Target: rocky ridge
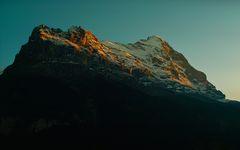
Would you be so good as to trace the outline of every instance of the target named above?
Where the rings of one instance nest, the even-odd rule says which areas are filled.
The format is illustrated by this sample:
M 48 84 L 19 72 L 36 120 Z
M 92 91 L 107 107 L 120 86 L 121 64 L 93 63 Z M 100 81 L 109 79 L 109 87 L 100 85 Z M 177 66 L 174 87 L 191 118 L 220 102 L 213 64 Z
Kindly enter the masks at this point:
M 161 95 L 161 89 L 166 89 L 172 92 L 183 94 L 194 94 L 204 96 L 221 101 L 225 99 L 225 95 L 220 91 L 217 90 L 207 79 L 206 75 L 192 67 L 184 56 L 180 53 L 176 51 L 164 40 L 158 36 L 151 36 L 146 39 L 139 40 L 135 43 L 125 44 L 109 41 L 99 41 L 93 33 L 75 25 L 70 28 L 66 32 L 59 29 L 50 28 L 45 25 L 40 25 L 34 29 L 27 44 L 23 45 L 13 64 L 6 69 L 3 75 L 10 75 L 36 72 L 46 76 L 50 76 L 72 82 L 79 80 L 79 72 L 85 72 L 87 76 L 95 77 L 100 76 L 106 79 L 119 81 L 129 86 L 138 88 L 140 90 L 152 95 Z

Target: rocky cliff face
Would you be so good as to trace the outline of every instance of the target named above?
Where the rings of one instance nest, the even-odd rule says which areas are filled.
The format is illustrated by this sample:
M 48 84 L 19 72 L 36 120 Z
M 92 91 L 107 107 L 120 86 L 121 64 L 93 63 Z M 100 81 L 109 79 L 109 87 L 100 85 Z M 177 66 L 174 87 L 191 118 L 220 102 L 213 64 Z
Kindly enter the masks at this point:
M 108 41 L 99 41 L 94 34 L 79 27 L 72 26 L 66 33 L 60 29 L 50 28 L 44 25 L 40 25 L 34 29 L 27 44 L 23 45 L 13 64 L 4 71 L 4 76 L 13 76 L 19 74 L 37 73 L 46 76 L 52 77 L 73 83 L 77 80 L 84 80 L 83 75 L 84 73 L 86 78 L 95 78 L 97 75 L 109 80 L 119 81 L 126 85 L 133 87 L 151 95 L 161 95 L 161 89 L 165 89 L 180 94 L 194 94 L 208 97 L 213 99 L 220 100 L 224 99 L 225 95 L 214 87 L 207 79 L 205 74 L 193 68 L 182 54 L 174 50 L 168 43 L 158 36 L 151 36 L 146 39 L 137 41 L 136 43 L 128 44 L 124 44 Z

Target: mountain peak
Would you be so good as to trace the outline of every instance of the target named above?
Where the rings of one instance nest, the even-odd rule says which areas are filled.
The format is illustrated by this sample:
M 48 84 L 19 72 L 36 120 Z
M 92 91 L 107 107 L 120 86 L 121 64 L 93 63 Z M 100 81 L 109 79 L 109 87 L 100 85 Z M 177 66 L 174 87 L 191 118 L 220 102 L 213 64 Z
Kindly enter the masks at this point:
M 161 37 L 157 35 L 153 35 L 146 38 L 147 39 L 142 39 L 135 43 L 135 44 L 140 45 L 150 46 L 156 48 L 160 50 L 168 55 L 169 55 L 173 52 L 173 48 Z
M 79 72 L 82 70 L 94 70 L 94 74 L 99 74 L 105 78 L 109 79 L 120 80 L 127 84 L 132 84 L 129 86 L 134 86 L 139 85 L 143 91 L 149 91 L 149 93 L 160 94 L 152 91 L 157 91 L 160 88 L 165 88 L 172 91 L 180 93 L 195 93 L 217 99 L 224 99 L 224 95 L 213 86 L 207 79 L 205 74 L 197 70 L 190 65 L 185 57 L 180 53 L 176 51 L 165 41 L 159 36 L 151 36 L 146 39 L 139 40 L 138 42 L 131 44 L 124 44 L 116 42 L 106 41 L 100 42 L 92 32 L 86 30 L 79 26 L 72 26 L 66 32 L 59 29 L 50 28 L 45 25 L 40 25 L 34 29 L 28 43 L 23 46 L 10 70 L 14 68 L 17 70 L 27 71 L 27 69 L 19 69 L 19 68 L 28 66 L 28 68 L 32 68 L 40 70 L 45 75 L 51 74 L 55 77 L 60 75 L 63 70 L 67 70 L 70 68 L 64 68 L 60 67 L 59 73 L 54 72 L 59 68 L 47 69 L 54 64 L 62 64 L 75 65 L 77 64 L 81 66 Z M 74 74 L 65 74 L 66 78 L 73 77 L 77 70 Z M 75 78 L 78 79 L 76 74 Z
M 57 28 L 58 29 L 52 28 L 47 27 L 49 26 L 44 25 L 40 25 L 33 29 L 32 34 L 29 39 L 30 42 L 45 41 L 49 42 L 55 45 L 68 47 L 73 48 L 78 51 L 84 48 L 87 52 L 87 53 L 91 54 L 95 52 L 95 49 L 97 53 L 99 53 L 103 58 L 105 54 L 102 52 L 103 46 L 101 43 L 93 33 L 84 29 L 80 26 L 72 26 L 66 31 L 62 31 L 61 29 Z
M 73 26 L 75 25 L 71 26 L 70 27 L 68 30 L 68 32 L 80 32 L 87 31 L 85 29 L 80 26 Z
M 153 35 L 148 37 L 147 36 L 147 40 L 155 40 L 164 41 L 162 37 L 158 35 Z
M 163 45 L 162 44 L 164 41 L 160 36 L 154 35 L 152 36 L 147 37 L 147 39 L 142 39 L 139 41 L 138 42 L 145 45 L 151 45 L 156 47 L 160 47 L 159 48 Z

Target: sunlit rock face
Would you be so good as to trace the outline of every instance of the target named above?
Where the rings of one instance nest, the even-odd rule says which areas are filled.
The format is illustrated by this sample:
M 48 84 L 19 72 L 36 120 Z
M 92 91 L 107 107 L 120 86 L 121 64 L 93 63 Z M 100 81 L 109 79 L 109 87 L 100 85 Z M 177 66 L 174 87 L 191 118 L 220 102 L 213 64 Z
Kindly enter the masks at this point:
M 207 79 L 205 74 L 197 70 L 190 65 L 185 57 L 180 53 L 174 50 L 168 43 L 158 36 L 151 36 L 146 39 L 139 40 L 135 43 L 125 44 L 109 41 L 99 41 L 93 33 L 82 28 L 73 26 L 65 32 L 60 29 L 56 29 L 50 28 L 44 25 L 40 25 L 34 29 L 27 44 L 23 45 L 13 64 L 4 71 L 4 75 L 10 75 L 30 73 L 38 73 L 45 76 L 49 76 L 63 80 L 67 82 L 74 82 L 78 80 L 83 80 L 93 78 L 100 76 L 109 80 L 121 81 L 122 83 L 135 88 L 152 95 L 161 95 L 161 89 L 166 89 L 173 92 L 183 94 L 195 94 L 209 97 L 213 99 L 221 100 L 225 98 L 224 94 L 216 89 Z

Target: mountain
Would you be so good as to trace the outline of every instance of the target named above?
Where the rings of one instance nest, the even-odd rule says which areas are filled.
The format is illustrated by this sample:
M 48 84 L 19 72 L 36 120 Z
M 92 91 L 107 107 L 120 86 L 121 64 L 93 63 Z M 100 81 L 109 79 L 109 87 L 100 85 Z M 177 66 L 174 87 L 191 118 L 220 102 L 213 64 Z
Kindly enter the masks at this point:
M 216 89 L 206 78 L 205 74 L 193 68 L 183 55 L 174 50 L 168 43 L 158 36 L 152 36 L 146 39 L 130 44 L 124 44 L 108 41 L 99 41 L 94 34 L 80 27 L 71 27 L 66 33 L 60 29 L 49 28 L 43 24 L 34 29 L 27 43 L 22 46 L 12 65 L 8 66 L 0 77 L 0 89 L 1 93 L 0 108 L 0 138 L 7 139 L 28 139 L 41 141 L 48 139 L 59 144 L 69 141 L 82 148 L 86 146 L 90 149 L 116 149 L 131 148 L 143 148 L 147 149 L 167 147 L 167 149 L 197 149 L 201 150 L 212 149 L 239 149 L 240 119 L 240 103 L 233 101 L 225 100 L 224 94 Z
M 138 87 L 141 91 L 146 92 L 152 95 L 161 95 L 160 89 L 164 88 L 174 92 L 186 94 L 196 94 L 219 100 L 224 100 L 225 96 L 222 92 L 218 91 L 207 79 L 205 74 L 197 70 L 190 65 L 185 57 L 180 53 L 176 51 L 165 41 L 158 36 L 151 36 L 144 40 L 140 40 L 132 44 L 123 44 L 115 42 L 107 41 L 100 42 L 91 32 L 85 30 L 80 27 L 73 26 L 66 32 L 59 29 L 50 28 L 42 24 L 34 29 L 29 39 L 29 42 L 22 47 L 13 64 L 5 70 L 5 74 L 11 75 L 12 74 L 24 73 L 30 71 L 38 71 L 39 74 L 48 75 L 69 80 L 78 79 L 78 71 L 71 73 L 71 77 L 67 77 L 69 73 L 69 69 L 65 72 L 59 72 L 62 68 L 58 70 L 54 69 L 55 73 L 50 67 L 63 64 L 78 66 L 89 71 L 93 75 L 99 75 L 106 79 L 116 80 L 133 87 Z

